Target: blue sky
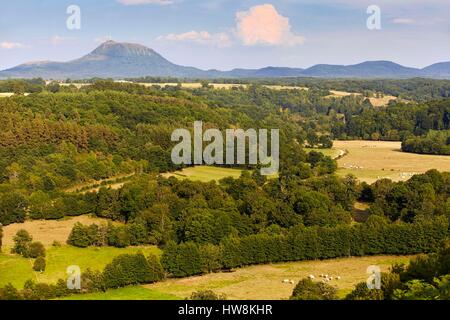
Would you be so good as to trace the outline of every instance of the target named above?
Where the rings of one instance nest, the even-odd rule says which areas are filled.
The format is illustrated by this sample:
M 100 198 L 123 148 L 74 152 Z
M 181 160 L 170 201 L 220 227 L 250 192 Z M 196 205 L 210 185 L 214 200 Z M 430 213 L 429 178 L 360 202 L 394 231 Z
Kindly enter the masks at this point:
M 236 67 L 252 68 L 270 66 L 306 67 L 319 63 L 352 64 L 367 60 L 389 60 L 409 66 L 421 67 L 440 61 L 450 61 L 450 0 L 280 0 L 276 1 L 236 0 L 71 0 L 2 0 L 0 16 L 0 70 L 25 62 L 43 60 L 65 61 L 79 57 L 91 51 L 103 41 L 110 38 L 117 41 L 136 42 L 151 47 L 174 63 L 207 69 L 212 68 L 226 70 Z M 66 10 L 69 5 L 78 5 L 81 10 L 81 30 L 69 30 L 66 26 L 67 15 Z M 381 30 L 369 30 L 366 25 L 368 5 L 378 5 L 381 11 Z

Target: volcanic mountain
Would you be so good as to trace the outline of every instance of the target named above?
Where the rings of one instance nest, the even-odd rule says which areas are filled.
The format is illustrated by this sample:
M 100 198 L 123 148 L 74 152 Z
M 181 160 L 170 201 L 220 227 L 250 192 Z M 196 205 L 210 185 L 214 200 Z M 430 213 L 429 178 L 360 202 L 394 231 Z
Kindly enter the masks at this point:
M 29 78 L 40 77 L 46 79 L 84 79 L 97 77 L 102 78 L 128 78 L 150 76 L 189 78 L 235 78 L 300 77 L 343 78 L 410 78 L 414 77 L 445 78 L 450 79 L 450 62 L 437 63 L 422 69 L 406 67 L 389 61 L 368 61 L 353 65 L 333 65 L 319 64 L 306 69 L 281 67 L 268 67 L 260 69 L 234 69 L 230 71 L 206 70 L 174 64 L 166 59 L 154 50 L 139 44 L 123 43 L 112 41 L 107 41 L 88 54 L 78 59 L 66 62 L 58 62 L 46 61 L 26 63 L 0 72 L 0 78 Z

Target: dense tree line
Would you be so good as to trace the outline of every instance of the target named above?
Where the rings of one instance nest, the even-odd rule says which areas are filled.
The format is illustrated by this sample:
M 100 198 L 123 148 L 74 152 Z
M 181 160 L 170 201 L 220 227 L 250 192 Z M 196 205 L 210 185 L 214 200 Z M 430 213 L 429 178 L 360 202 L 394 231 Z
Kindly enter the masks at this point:
M 338 138 L 347 139 L 386 140 L 403 140 L 415 136 L 420 136 L 426 134 L 431 130 L 449 130 L 450 126 L 450 100 L 446 99 L 441 101 L 428 102 L 424 104 L 407 104 L 399 103 L 386 108 L 369 108 L 356 113 L 344 113 L 344 117 L 340 119 L 336 118 L 332 130 L 334 137 Z
M 229 269 L 254 264 L 319 259 L 380 254 L 393 254 L 400 255 L 432 252 L 438 249 L 441 243 L 448 235 L 448 228 L 449 224 L 447 219 L 438 218 L 414 224 L 398 223 L 387 223 L 381 218 L 374 216 L 363 225 L 347 226 L 342 226 L 331 228 L 309 227 L 311 228 L 295 227 L 285 234 L 275 235 L 261 234 L 244 237 L 231 237 L 223 240 L 216 249 L 216 254 L 204 254 L 207 250 L 201 245 L 190 242 L 177 245 L 172 243 L 165 248 L 162 259 L 163 266 L 170 275 L 177 277 L 183 277 L 223 269 Z M 208 270 L 207 265 L 214 265 L 216 269 Z M 213 252 L 212 246 L 208 251 Z
M 212 83 L 217 83 L 261 85 L 279 85 L 305 87 L 312 89 L 328 91 L 331 90 L 336 90 L 359 93 L 363 92 L 367 94 L 379 92 L 404 99 L 422 102 L 422 101 L 433 100 L 450 97 L 450 80 L 440 80 L 419 78 L 409 79 L 332 79 L 284 77 L 282 78 L 240 79 L 220 78 L 207 80 Z M 154 77 L 145 77 L 141 78 L 126 79 L 136 83 L 173 83 L 196 82 L 202 82 L 204 79 L 185 79 Z
M 44 90 L 46 84 L 44 80 L 39 78 L 34 79 L 16 79 L 4 80 L 0 81 L 0 92 L 15 93 L 15 94 L 34 93 L 38 93 Z
M 290 300 L 337 300 L 337 289 L 329 284 L 321 282 L 315 282 L 308 278 L 299 281 L 296 285 L 290 298 Z
M 409 152 L 425 154 L 450 155 L 450 130 L 446 130 L 442 131 L 430 131 L 424 136 L 415 137 L 411 137 L 406 139 L 402 142 L 402 151 Z
M 363 184 L 360 196 L 361 200 L 366 201 L 370 204 L 369 214 L 384 216 L 393 221 L 413 222 L 429 218 L 435 216 L 445 216 L 450 219 L 450 173 L 440 173 L 435 170 L 431 170 L 422 175 L 415 175 L 406 182 L 393 182 L 387 179 L 380 180 L 371 185 Z

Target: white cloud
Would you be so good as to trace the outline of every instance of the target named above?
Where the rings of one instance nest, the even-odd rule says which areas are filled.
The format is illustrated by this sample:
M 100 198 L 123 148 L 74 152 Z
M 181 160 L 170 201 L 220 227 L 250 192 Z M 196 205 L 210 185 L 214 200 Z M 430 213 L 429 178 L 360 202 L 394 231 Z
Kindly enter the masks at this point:
M 392 22 L 396 24 L 414 24 L 416 21 L 414 19 L 406 18 L 396 18 L 392 19 Z
M 217 47 L 229 47 L 234 43 L 239 41 L 247 46 L 262 45 L 285 46 L 293 46 L 303 44 L 305 40 L 302 36 L 298 35 L 291 31 L 291 26 L 288 18 L 279 14 L 273 5 L 269 4 L 265 4 L 252 7 L 247 11 L 236 12 L 236 25 L 234 29 L 229 32 L 211 33 L 207 31 L 192 31 L 176 34 L 172 33 L 164 36 L 159 36 L 157 40 L 177 42 L 191 42 L 199 44 L 216 46 Z
M 236 12 L 236 20 L 237 24 L 236 29 L 236 35 L 240 38 L 244 45 L 250 46 L 255 45 L 268 45 L 291 46 L 303 44 L 305 40 L 303 37 L 292 32 L 289 18 L 283 16 L 279 14 L 273 5 L 269 4 L 265 4 L 252 7 L 247 11 Z
M 126 5 L 144 5 L 149 4 L 164 5 L 168 5 L 173 3 L 173 1 L 171 0 L 118 0 L 119 3 Z
M 231 46 L 231 41 L 230 37 L 227 33 L 223 32 L 219 33 L 210 33 L 207 31 L 191 31 L 183 33 L 177 34 L 172 33 L 167 35 L 158 37 L 157 40 L 163 40 L 177 42 L 193 42 L 199 44 L 206 45 L 210 45 L 218 47 L 227 47 Z
M 102 43 L 113 40 L 112 36 L 100 36 L 102 37 L 98 37 L 94 39 L 94 42 L 98 43 Z
M 8 50 L 14 49 L 18 49 L 26 47 L 23 44 L 14 42 L 1 42 L 0 44 L 0 48 Z

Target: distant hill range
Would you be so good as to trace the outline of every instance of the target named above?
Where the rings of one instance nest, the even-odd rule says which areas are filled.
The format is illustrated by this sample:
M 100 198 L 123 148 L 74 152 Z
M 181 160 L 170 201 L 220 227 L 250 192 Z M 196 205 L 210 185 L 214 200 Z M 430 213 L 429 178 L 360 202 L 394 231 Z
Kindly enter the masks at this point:
M 389 61 L 369 61 L 353 65 L 335 65 L 319 64 L 306 69 L 281 67 L 268 67 L 260 69 L 234 69 L 230 71 L 208 70 L 202 70 L 197 68 L 177 65 L 169 61 L 153 50 L 142 45 L 136 44 L 107 41 L 88 54 L 78 59 L 66 62 L 55 62 L 47 61 L 26 63 L 0 72 L 0 78 L 30 78 L 41 77 L 45 79 L 84 79 L 97 77 L 102 78 L 127 78 L 153 76 L 187 78 L 237 78 L 292 77 L 348 78 L 403 78 L 422 77 L 442 79 L 450 79 L 450 62 L 442 62 L 431 65 L 422 69 L 406 67 Z

